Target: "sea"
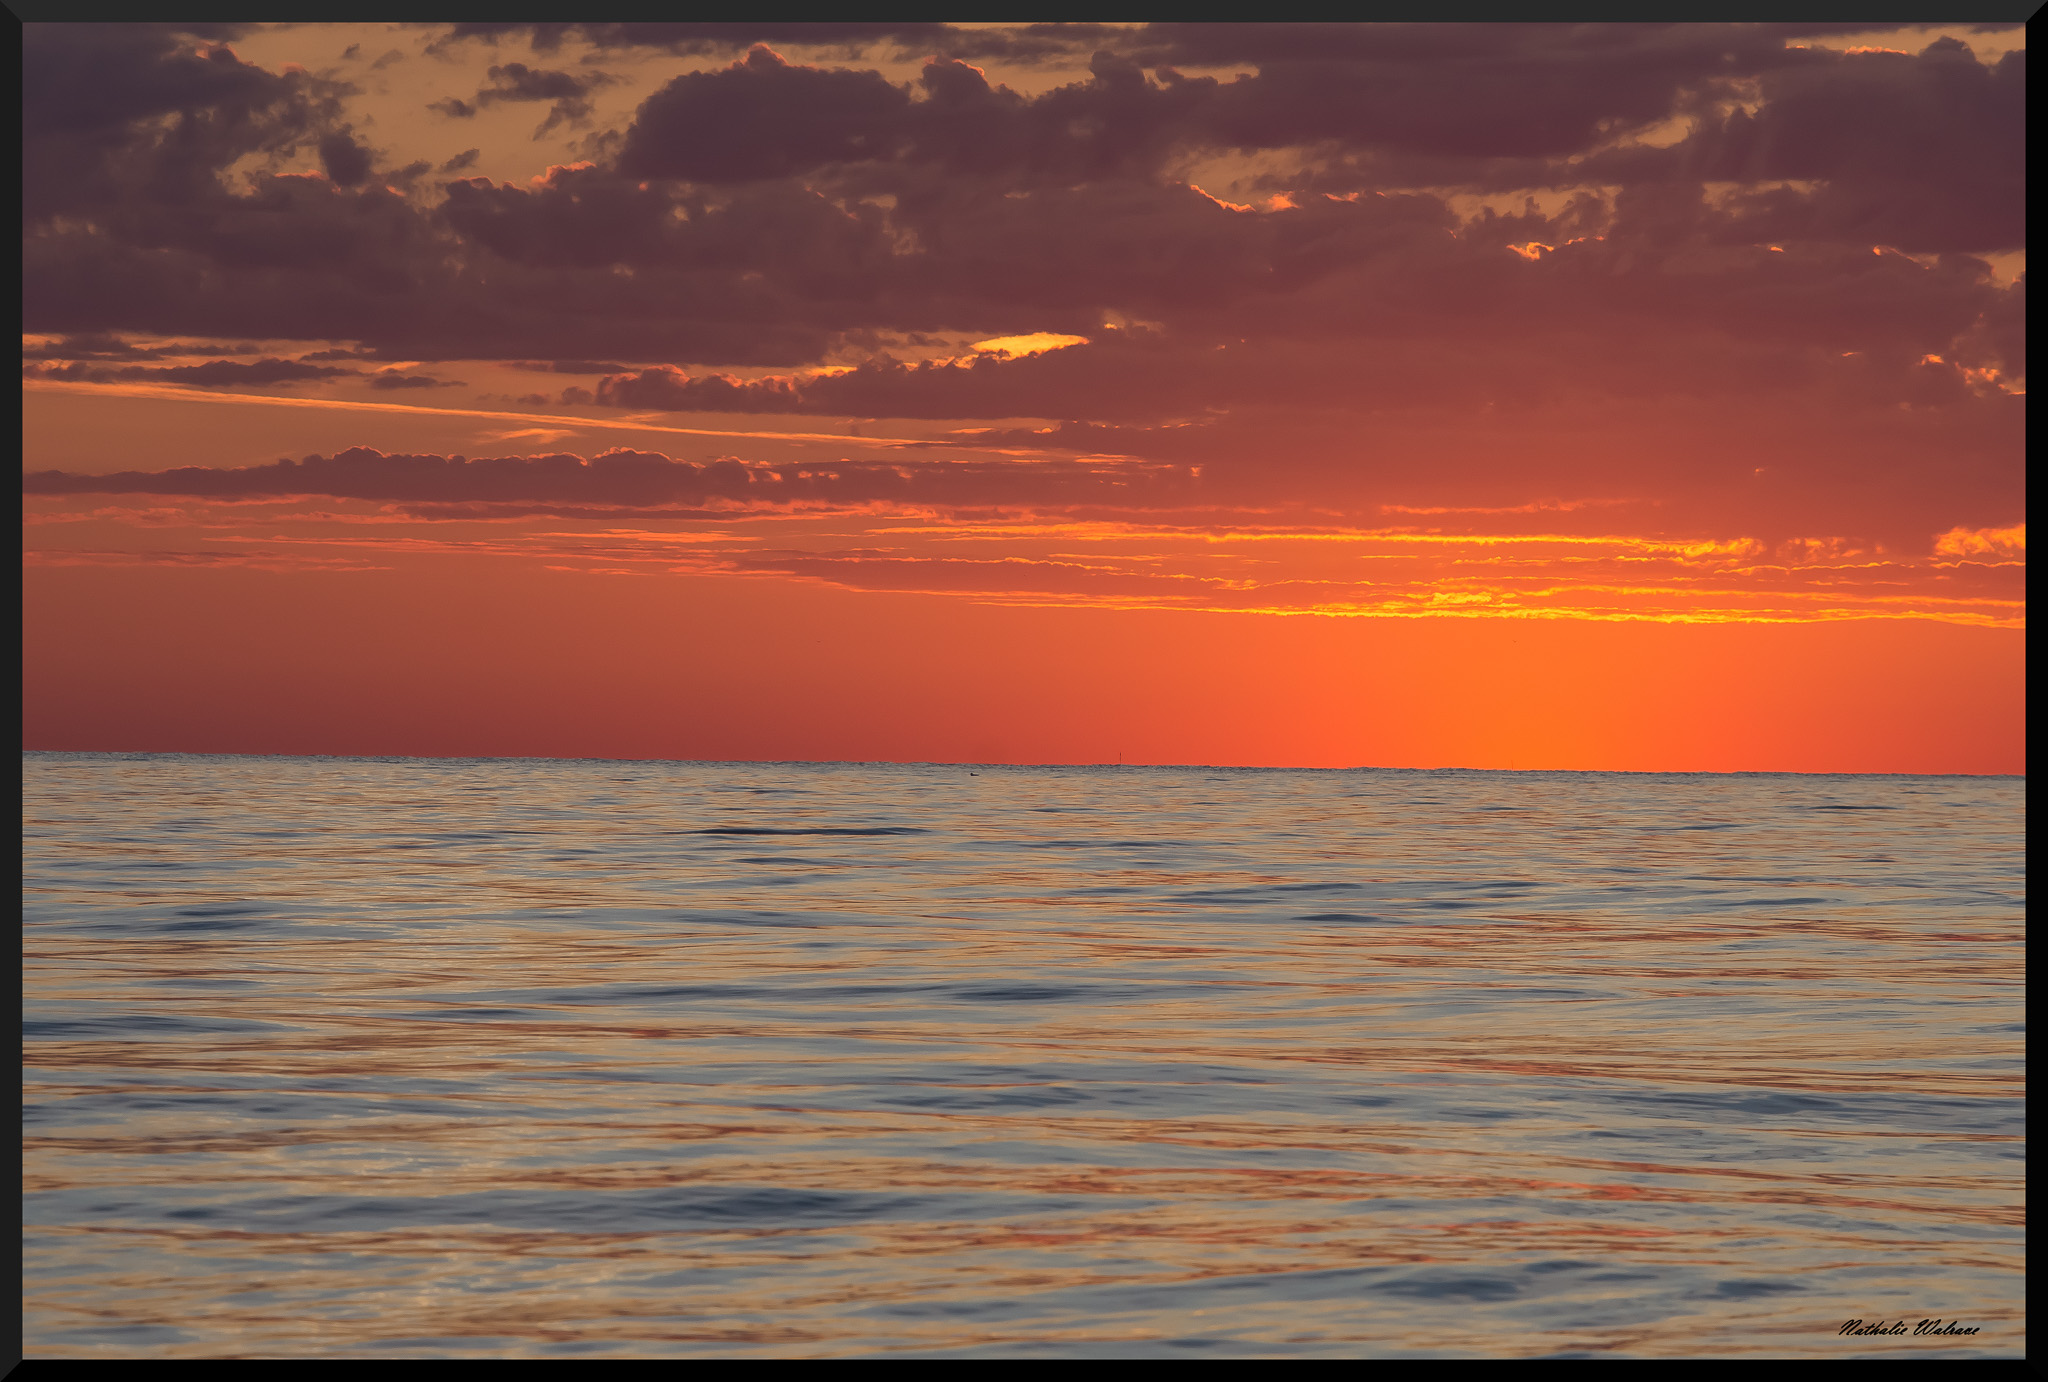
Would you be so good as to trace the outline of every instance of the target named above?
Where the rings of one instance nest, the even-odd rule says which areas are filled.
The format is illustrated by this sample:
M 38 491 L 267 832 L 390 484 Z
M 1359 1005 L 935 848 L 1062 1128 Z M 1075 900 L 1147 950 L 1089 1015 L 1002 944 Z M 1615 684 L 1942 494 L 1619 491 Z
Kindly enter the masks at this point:
M 24 755 L 24 1351 L 28 1357 L 2019 1357 L 2024 1355 L 2024 778 L 282 757 L 36 752 Z

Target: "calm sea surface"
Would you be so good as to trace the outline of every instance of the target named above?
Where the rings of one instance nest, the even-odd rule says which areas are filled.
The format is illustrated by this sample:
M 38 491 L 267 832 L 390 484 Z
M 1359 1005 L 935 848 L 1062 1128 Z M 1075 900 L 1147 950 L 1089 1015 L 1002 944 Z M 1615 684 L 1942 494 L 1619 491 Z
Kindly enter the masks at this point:
M 1886 776 L 1672 775 L 272 758 L 26 754 L 24 1319 L 30 1356 L 141 1355 L 2019 1355 L 2024 1352 L 2023 779 Z M 1842 1337 L 1844 1321 L 1957 1321 L 1974 1336 Z

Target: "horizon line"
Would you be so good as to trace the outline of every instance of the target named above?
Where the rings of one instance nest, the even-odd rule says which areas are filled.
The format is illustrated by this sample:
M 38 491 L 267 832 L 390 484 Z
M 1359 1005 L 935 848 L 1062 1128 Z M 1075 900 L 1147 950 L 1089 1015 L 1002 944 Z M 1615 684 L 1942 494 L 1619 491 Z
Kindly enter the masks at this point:
M 23 756 L 69 754 L 132 758 L 177 757 L 284 758 L 336 761 L 454 763 L 526 762 L 769 767 L 907 767 L 1036 770 L 1079 769 L 1158 769 L 1204 771 L 1444 773 L 1657 775 L 1662 776 L 1846 776 L 2026 778 L 2025 772 L 2001 772 L 1873 770 L 1726 769 L 1507 768 L 1448 765 L 1409 767 L 1356 764 L 1337 767 L 1273 764 L 1140 763 L 1106 761 L 1015 763 L 971 760 L 623 758 L 595 756 L 493 754 L 467 755 L 277 753 L 260 751 L 36 749 L 23 748 Z

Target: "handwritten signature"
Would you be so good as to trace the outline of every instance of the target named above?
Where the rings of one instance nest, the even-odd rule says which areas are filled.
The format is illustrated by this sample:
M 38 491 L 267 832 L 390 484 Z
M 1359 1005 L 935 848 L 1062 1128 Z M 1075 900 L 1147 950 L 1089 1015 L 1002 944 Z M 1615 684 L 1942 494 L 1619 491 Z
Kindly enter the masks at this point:
M 1847 1320 L 1838 1331 L 1840 1335 L 1924 1336 L 1929 1335 L 1976 1335 L 1979 1327 L 1961 1325 L 1959 1320 L 1945 1322 L 1939 1319 L 1922 1319 L 1911 1326 L 1903 1318 L 1889 1325 L 1883 1321 Z

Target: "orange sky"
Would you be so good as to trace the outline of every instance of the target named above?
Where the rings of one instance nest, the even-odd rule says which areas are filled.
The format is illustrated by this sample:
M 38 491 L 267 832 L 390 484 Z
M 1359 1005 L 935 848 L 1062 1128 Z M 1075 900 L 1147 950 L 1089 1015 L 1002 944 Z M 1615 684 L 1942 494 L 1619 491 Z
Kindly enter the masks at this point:
M 948 29 L 944 26 L 31 26 L 25 172 L 25 743 L 28 748 L 641 757 L 1931 772 L 2024 772 L 2024 31 L 2011 27 L 1856 33 L 1837 26 L 1189 26 Z

